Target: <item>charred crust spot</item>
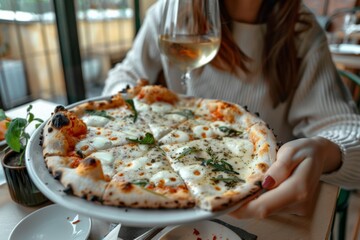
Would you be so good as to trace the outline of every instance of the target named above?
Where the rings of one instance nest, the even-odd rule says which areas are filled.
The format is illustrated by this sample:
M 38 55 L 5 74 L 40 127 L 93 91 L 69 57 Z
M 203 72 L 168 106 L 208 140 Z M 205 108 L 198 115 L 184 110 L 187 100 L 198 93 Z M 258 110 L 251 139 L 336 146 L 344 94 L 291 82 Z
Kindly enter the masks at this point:
M 73 195 L 73 189 L 70 183 L 69 185 L 68 185 L 64 188 L 63 192 L 69 195 Z
M 93 158 L 89 158 L 85 159 L 83 163 L 87 166 L 94 166 L 94 168 L 97 164 L 96 165 L 96 160 Z
M 60 113 L 56 113 L 52 119 L 52 126 L 56 128 L 60 128 L 69 124 L 70 122 L 70 121 L 63 113 L 59 112 Z
M 244 109 L 248 112 L 249 112 L 247 104 L 246 106 L 245 104 Z
M 57 105 L 59 106 L 56 106 L 54 112 L 56 113 L 60 111 L 64 111 L 65 109 L 65 107 L 61 105 Z
M 61 171 L 56 171 L 54 174 L 54 179 L 59 180 L 61 179 L 62 173 Z
M 51 127 L 48 128 L 48 133 L 51 133 L 53 130 L 53 128 Z
M 253 183 L 255 184 L 254 185 L 259 187 L 262 188 L 262 182 L 261 181 L 257 181 Z
M 84 158 L 84 155 L 81 150 L 77 150 L 76 153 L 80 158 Z
M 122 191 L 125 192 L 130 192 L 133 188 L 133 184 L 129 182 L 125 184 L 124 184 L 122 188 Z
M 215 199 L 218 200 L 222 199 L 222 197 L 218 196 L 216 196 Z
M 258 169 L 264 173 L 265 173 L 268 168 L 268 165 L 264 163 L 261 163 L 257 164 Z
M 260 113 L 258 112 L 253 113 L 258 117 L 260 117 Z
M 91 195 L 93 196 L 90 196 L 89 200 L 93 202 L 100 202 L 100 198 L 97 196 Z

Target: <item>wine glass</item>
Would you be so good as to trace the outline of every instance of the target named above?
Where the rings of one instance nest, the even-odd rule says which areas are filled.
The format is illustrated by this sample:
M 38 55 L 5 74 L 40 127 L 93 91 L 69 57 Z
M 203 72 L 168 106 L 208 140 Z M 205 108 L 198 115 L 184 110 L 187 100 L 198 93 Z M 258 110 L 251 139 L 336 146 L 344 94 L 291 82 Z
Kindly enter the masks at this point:
M 221 34 L 220 14 L 218 0 L 166 0 L 165 6 L 163 11 L 159 37 L 159 47 L 161 52 L 168 60 L 172 64 L 176 66 L 182 71 L 181 82 L 185 92 L 187 89 L 187 83 L 190 78 L 190 72 L 194 69 L 203 66 L 212 60 L 217 53 L 220 46 Z

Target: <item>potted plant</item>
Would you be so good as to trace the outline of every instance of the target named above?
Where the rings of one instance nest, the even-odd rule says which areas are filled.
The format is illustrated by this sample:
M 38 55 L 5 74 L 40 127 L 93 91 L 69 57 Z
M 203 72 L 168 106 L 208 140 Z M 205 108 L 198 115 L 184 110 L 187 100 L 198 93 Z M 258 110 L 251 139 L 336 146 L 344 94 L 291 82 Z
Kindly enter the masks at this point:
M 8 188 L 12 199 L 19 204 L 26 206 L 34 206 L 42 204 L 48 200 L 36 187 L 28 174 L 25 163 L 25 150 L 31 135 L 26 130 L 30 123 L 35 123 L 35 129 L 44 121 L 41 119 L 35 118 L 33 113 L 31 113 L 32 105 L 28 105 L 26 118 L 18 118 L 10 119 L 6 116 L 4 111 L 0 108 L 0 121 L 7 121 L 6 126 L 5 141 L 7 145 L 3 150 L 1 162 L 3 167 L 6 180 L 8 184 Z

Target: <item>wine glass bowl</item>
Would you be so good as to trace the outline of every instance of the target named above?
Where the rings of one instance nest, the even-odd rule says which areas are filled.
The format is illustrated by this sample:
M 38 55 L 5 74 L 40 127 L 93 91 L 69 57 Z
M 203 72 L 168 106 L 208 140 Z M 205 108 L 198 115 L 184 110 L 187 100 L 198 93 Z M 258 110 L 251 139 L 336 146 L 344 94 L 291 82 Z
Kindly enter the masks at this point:
M 161 22 L 159 40 L 159 47 L 161 52 L 171 64 L 177 66 L 183 73 L 181 79 L 183 85 L 186 91 L 186 84 L 190 77 L 190 71 L 200 67 L 210 62 L 216 55 L 220 46 L 221 34 L 221 29 L 219 7 L 218 0 L 166 0 Z

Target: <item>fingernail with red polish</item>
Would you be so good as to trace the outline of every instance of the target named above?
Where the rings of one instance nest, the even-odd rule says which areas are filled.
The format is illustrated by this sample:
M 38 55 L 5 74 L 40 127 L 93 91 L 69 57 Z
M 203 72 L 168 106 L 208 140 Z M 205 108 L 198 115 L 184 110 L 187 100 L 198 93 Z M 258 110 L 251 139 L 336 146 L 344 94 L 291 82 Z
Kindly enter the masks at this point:
M 275 182 L 275 181 L 271 176 L 267 176 L 264 180 L 262 184 L 262 187 L 265 189 L 269 189 L 274 186 Z

